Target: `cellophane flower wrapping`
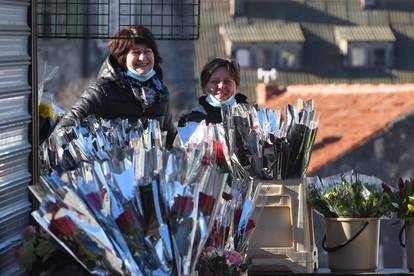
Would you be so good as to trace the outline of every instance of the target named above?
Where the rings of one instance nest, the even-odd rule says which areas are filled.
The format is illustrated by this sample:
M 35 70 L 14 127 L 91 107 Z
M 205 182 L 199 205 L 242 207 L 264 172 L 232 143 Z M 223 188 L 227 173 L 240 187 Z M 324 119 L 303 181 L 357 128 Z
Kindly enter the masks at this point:
M 286 105 L 285 119 L 281 121 L 282 116 L 280 109 L 272 110 L 265 108 L 259 108 L 246 104 L 236 104 L 223 109 L 224 124 L 229 145 L 230 156 L 235 153 L 240 163 L 249 173 L 253 177 L 267 180 L 278 179 L 300 178 L 304 176 L 308 167 L 317 131 L 319 120 L 319 115 L 314 109 L 312 100 L 304 102 L 300 99 L 297 106 L 291 105 Z
M 319 176 L 307 178 L 307 191 L 308 199 L 317 212 L 328 218 L 339 218 L 337 217 L 354 218 L 382 217 L 389 214 L 389 209 L 384 194 L 384 187 L 386 187 L 382 180 L 374 176 L 369 176 L 362 174 L 355 173 L 351 171 L 323 178 L 321 178 Z
M 211 124 L 207 125 L 203 121 L 194 127 L 194 125 L 186 126 L 178 129 L 179 137 L 185 137 L 181 142 L 187 148 L 191 148 L 198 147 L 206 141 L 213 141 L 212 145 L 212 149 L 207 151 L 212 155 L 220 169 L 229 173 L 231 177 L 228 180 L 221 197 L 217 203 L 218 214 L 212 224 L 212 228 L 207 242 L 204 246 L 204 248 L 198 263 L 198 269 L 200 273 L 208 273 L 218 275 L 225 273 L 236 272 L 240 273 L 242 265 L 246 263 L 246 253 L 249 240 L 255 228 L 260 212 L 259 208 L 256 208 L 256 202 L 261 186 L 259 181 L 254 180 L 240 163 L 236 155 L 231 153 L 228 139 L 228 134 L 222 124 Z M 237 254 L 239 261 L 232 262 Z M 205 161 L 211 162 L 209 158 L 204 158 Z M 221 261 L 225 261 L 220 265 L 216 264 Z
M 160 131 L 157 121 L 148 120 L 131 123 L 122 119 L 109 120 L 97 119 L 92 116 L 80 122 L 74 127 L 57 129 L 42 146 L 42 182 L 31 189 L 40 203 L 41 208 L 32 213 L 36 220 L 73 256 L 92 274 L 107 275 L 117 274 L 124 275 L 189 275 L 193 273 L 198 257 L 202 251 L 218 209 L 227 177 L 222 168 L 226 158 L 222 144 L 216 139 L 205 140 L 202 144 L 189 148 L 177 147 L 167 151 L 163 146 L 165 134 Z M 214 138 L 214 132 L 209 137 Z

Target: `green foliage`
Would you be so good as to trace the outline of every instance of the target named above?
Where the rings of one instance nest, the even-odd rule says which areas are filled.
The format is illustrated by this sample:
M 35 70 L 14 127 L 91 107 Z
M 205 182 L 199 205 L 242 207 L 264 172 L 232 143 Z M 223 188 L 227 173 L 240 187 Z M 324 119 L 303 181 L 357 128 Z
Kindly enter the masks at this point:
M 324 216 L 332 218 L 341 217 L 357 218 L 376 217 L 380 217 L 388 214 L 390 210 L 388 202 L 384 196 L 383 188 L 377 178 L 370 177 L 359 174 L 351 174 L 346 175 L 342 174 L 336 177 L 330 177 L 323 180 L 318 178 L 316 183 L 311 183 L 309 187 L 308 197 L 310 202 L 316 210 Z M 330 183 L 325 185 L 325 181 Z

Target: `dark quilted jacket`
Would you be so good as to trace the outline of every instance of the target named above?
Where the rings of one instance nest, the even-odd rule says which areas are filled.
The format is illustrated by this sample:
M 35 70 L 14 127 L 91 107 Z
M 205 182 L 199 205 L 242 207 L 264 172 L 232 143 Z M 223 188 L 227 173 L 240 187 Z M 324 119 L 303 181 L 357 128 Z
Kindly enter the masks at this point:
M 168 132 L 167 137 L 167 145 L 171 145 L 175 137 L 176 131 L 172 121 L 172 117 L 169 100 L 169 92 L 166 86 L 162 84 L 161 80 L 157 75 L 145 82 L 141 83 L 128 81 L 126 79 L 121 71 L 121 67 L 109 56 L 104 62 L 98 74 L 98 79 L 84 91 L 80 98 L 67 114 L 63 118 L 60 123 L 61 126 L 68 126 L 74 124 L 75 119 L 82 119 L 92 114 L 105 119 L 126 118 L 133 121 L 142 118 L 146 118 L 157 119 L 160 123 L 162 130 Z M 156 86 L 160 88 L 153 103 L 146 106 L 140 97 L 134 95 L 131 85 L 134 82 L 141 86 L 152 88 Z
M 188 122 L 200 122 L 205 119 L 207 125 L 210 123 L 214 124 L 221 123 L 222 121 L 221 108 L 211 106 L 206 100 L 206 96 L 201 96 L 199 99 L 199 103 L 201 108 L 194 109 L 189 113 L 184 115 L 179 119 L 178 126 L 183 127 Z M 247 97 L 244 95 L 239 93 L 235 95 L 236 103 L 243 103 L 247 104 Z

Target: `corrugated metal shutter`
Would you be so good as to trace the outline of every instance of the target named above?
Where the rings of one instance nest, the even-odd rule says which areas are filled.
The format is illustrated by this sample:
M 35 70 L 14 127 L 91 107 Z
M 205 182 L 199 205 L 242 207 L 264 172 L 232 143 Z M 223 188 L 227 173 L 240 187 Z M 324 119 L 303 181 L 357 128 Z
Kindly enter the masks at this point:
M 29 141 L 31 130 L 30 102 L 32 98 L 30 85 L 31 73 L 31 60 L 30 56 L 31 38 L 30 17 L 31 1 L 6 1 L 0 0 L 0 275 L 11 275 L 19 272 L 11 245 L 19 236 L 22 230 L 29 222 L 31 207 L 28 197 L 27 186 L 31 183 L 30 164 L 32 146 Z

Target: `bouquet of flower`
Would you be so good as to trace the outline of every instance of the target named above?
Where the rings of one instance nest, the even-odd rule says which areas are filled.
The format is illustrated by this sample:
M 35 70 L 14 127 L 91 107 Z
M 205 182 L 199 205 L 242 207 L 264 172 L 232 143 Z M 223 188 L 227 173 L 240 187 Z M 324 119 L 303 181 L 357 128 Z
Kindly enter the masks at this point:
M 297 107 L 287 104 L 285 120 L 281 122 L 281 112 L 278 110 L 271 110 L 263 108 L 256 108 L 250 105 L 244 104 L 239 104 L 231 106 L 223 110 L 224 123 L 229 147 L 230 155 L 235 154 L 243 167 L 254 177 L 262 179 L 276 179 L 299 178 L 303 177 L 306 172 L 310 159 L 313 145 L 315 140 L 319 119 L 319 115 L 313 108 L 313 100 L 306 101 L 308 102 L 299 101 Z
M 199 275 L 208 275 L 219 276 L 223 275 L 232 276 L 240 275 L 244 271 L 247 269 L 247 263 L 243 263 L 243 259 L 242 255 L 238 252 L 233 250 L 227 251 L 217 250 L 214 246 L 210 246 L 205 249 L 203 254 L 201 255 L 199 263 Z
M 399 218 L 414 218 L 414 180 L 413 178 L 405 180 L 399 177 L 398 182 L 398 188 L 395 192 L 388 187 L 384 187 L 384 190 L 387 201 L 388 200 L 391 211 L 395 213 Z
M 233 154 L 230 158 L 226 158 L 230 153 L 225 129 L 219 124 L 207 126 L 203 121 L 196 128 L 186 127 L 178 129 L 180 136 L 188 138 L 182 140 L 184 147 L 189 148 L 198 147 L 206 141 L 212 140 L 213 142 L 210 156 L 214 156 L 218 167 L 222 170 L 230 173 L 231 177 L 224 189 L 223 195 L 217 203 L 218 215 L 212 224 L 212 228 L 207 242 L 204 246 L 203 252 L 198 262 L 198 271 L 201 273 L 214 273 L 217 275 L 229 274 L 231 270 L 232 275 L 236 275 L 246 263 L 245 259 L 248 242 L 254 230 L 257 219 L 260 213 L 258 209 L 255 209 L 257 196 L 261 186 L 259 182 L 253 180 L 245 169 L 239 162 L 237 157 Z M 224 261 L 226 256 L 239 255 L 239 261 L 232 263 L 228 260 L 217 266 L 217 262 Z M 205 254 L 206 250 L 212 252 Z
M 49 93 L 45 88 L 48 84 L 58 72 L 58 67 L 54 67 L 49 70 L 51 68 L 45 63 L 39 75 L 38 97 L 39 101 L 38 105 L 39 113 L 39 144 L 43 143 L 44 140 L 51 134 L 54 129 L 56 125 L 60 114 L 61 108 L 54 104 L 53 98 L 53 94 Z
M 389 210 L 387 206 L 386 200 L 384 200 L 384 187 L 388 187 L 377 177 L 354 173 L 355 172 L 351 171 L 346 173 L 330 176 L 322 179 L 318 176 L 307 179 L 308 184 L 308 199 L 317 212 L 328 218 L 346 217 L 351 218 L 356 218 L 379 217 L 388 214 Z
M 42 183 L 31 190 L 41 203 L 41 208 L 33 213 L 36 220 L 74 257 L 91 273 L 105 274 L 150 275 L 190 274 L 194 271 L 196 262 L 203 249 L 217 212 L 227 176 L 220 167 L 225 161 L 225 149 L 216 132 L 210 135 L 219 138 L 206 140 L 190 149 L 174 148 L 170 151 L 161 147 L 163 138 L 157 122 L 150 120 L 131 124 L 124 120 L 107 121 L 89 117 L 70 129 L 58 129 L 42 146 L 44 153 Z

